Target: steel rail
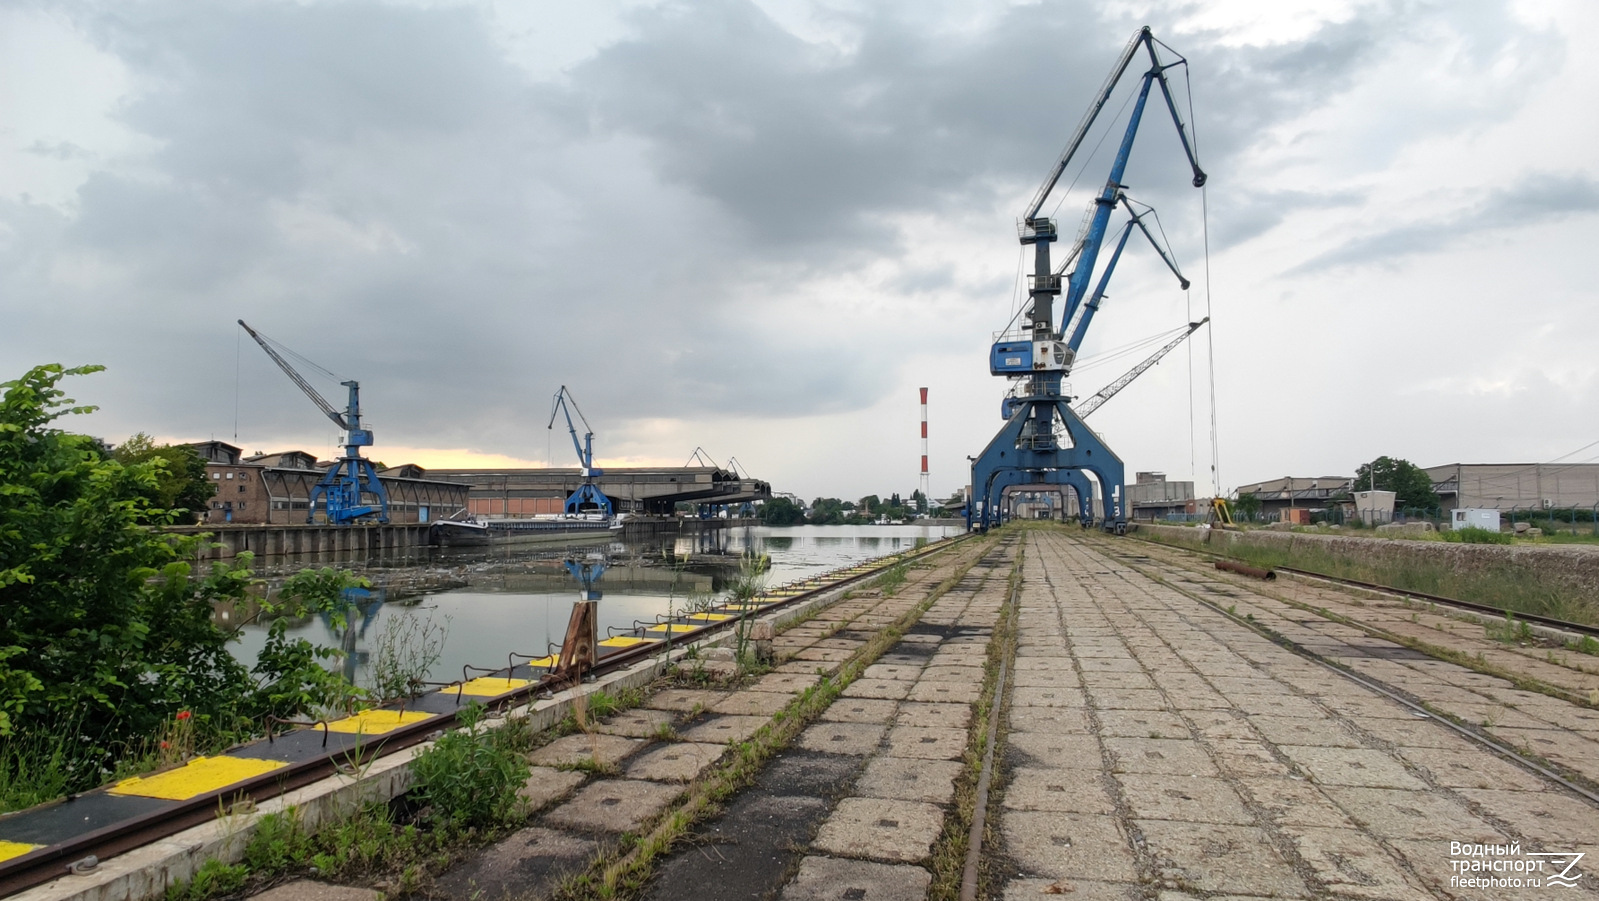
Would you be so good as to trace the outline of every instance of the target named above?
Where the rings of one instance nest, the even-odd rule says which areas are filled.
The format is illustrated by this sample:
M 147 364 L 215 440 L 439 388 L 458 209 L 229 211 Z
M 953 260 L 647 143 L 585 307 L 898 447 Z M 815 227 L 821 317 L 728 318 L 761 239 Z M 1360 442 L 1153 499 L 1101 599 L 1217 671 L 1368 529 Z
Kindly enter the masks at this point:
M 0 899 L 68 874 L 71 864 L 92 856 L 101 862 L 212 820 L 242 803 L 257 804 L 336 774 L 344 763 L 357 767 L 429 740 L 457 722 L 458 712 L 451 711 L 374 736 L 372 743 L 305 760 L 177 802 L 176 806 L 132 817 L 10 859 L 0 863 Z M 756 609 L 743 611 L 724 621 L 709 623 L 683 635 L 620 650 L 602 657 L 587 673 L 602 674 L 623 668 L 650 656 L 733 627 L 745 619 L 789 607 L 874 576 L 884 569 L 938 553 L 969 539 L 970 533 L 935 542 L 907 553 L 866 563 L 875 565 L 865 571 L 837 579 Z M 571 680 L 547 676 L 486 702 L 485 707 L 499 713 Z M 40 807 L 75 803 L 78 793 Z M 109 785 L 92 790 L 104 793 Z

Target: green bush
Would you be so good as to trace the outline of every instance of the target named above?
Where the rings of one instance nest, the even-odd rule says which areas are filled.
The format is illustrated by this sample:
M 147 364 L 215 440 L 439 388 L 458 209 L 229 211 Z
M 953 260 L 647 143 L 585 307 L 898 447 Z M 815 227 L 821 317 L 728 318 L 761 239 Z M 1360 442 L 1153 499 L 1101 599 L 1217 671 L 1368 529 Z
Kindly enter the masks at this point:
M 1448 542 L 1458 543 L 1508 545 L 1512 544 L 1512 535 L 1475 526 L 1468 526 L 1441 532 L 1443 539 Z
M 431 809 L 431 819 L 442 825 L 458 828 L 488 827 L 510 822 L 517 808 L 517 793 L 528 777 L 529 766 L 521 747 L 519 730 L 513 727 L 490 729 L 483 724 L 485 708 L 474 701 L 458 715 L 462 727 L 447 732 L 411 762 L 414 780 L 413 794 L 420 803 Z
M 179 721 L 193 738 L 187 750 L 209 751 L 260 730 L 264 713 L 292 716 L 349 696 L 341 678 L 319 665 L 326 653 L 301 640 L 289 641 L 278 625 L 253 675 L 227 650 L 237 633 L 220 628 L 211 620 L 215 603 L 245 601 L 254 582 L 248 554 L 198 573 L 190 563 L 202 548 L 201 539 L 176 537 L 159 531 L 179 514 L 159 506 L 170 461 L 158 455 L 123 462 L 113 458 L 102 441 L 57 428 L 57 420 L 95 409 L 76 405 L 58 386 L 61 379 L 103 368 L 46 365 L 0 385 L 0 742 L 10 751 L 0 757 L 0 786 L 32 782 L 43 788 L 64 771 L 67 791 L 92 788 L 131 759 L 149 754 Z M 306 612 L 338 611 L 341 588 L 354 583 L 348 575 L 329 570 L 290 579 L 283 596 Z

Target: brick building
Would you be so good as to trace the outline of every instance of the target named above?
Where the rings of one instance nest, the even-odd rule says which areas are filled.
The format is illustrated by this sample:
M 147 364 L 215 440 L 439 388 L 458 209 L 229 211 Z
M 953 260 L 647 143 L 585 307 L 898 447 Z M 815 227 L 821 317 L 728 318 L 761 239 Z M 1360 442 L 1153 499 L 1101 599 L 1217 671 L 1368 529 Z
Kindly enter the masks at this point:
M 295 524 L 306 523 L 311 491 L 332 463 L 317 461 L 314 456 L 300 450 L 244 457 L 240 448 L 217 440 L 190 445 L 207 461 L 207 476 L 214 488 L 213 499 L 201 519 L 204 523 Z M 389 495 L 389 520 L 396 523 L 430 522 L 451 515 L 466 507 L 470 485 L 427 478 L 423 468 L 409 464 L 380 471 L 379 478 Z

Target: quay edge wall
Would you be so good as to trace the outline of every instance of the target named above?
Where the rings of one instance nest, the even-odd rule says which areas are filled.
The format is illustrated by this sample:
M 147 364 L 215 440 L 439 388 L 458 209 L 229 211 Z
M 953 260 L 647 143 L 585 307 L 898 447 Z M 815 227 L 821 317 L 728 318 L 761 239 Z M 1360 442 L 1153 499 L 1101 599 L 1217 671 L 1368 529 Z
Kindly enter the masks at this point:
M 1136 534 L 1161 543 L 1224 554 L 1235 554 L 1243 548 L 1282 553 L 1310 553 L 1384 570 L 1443 570 L 1466 577 L 1510 577 L 1525 581 L 1529 588 L 1545 588 L 1579 603 L 1599 608 L 1599 548 L 1577 545 L 1535 546 L 1511 546 L 1257 530 L 1237 531 L 1159 524 L 1139 523 Z

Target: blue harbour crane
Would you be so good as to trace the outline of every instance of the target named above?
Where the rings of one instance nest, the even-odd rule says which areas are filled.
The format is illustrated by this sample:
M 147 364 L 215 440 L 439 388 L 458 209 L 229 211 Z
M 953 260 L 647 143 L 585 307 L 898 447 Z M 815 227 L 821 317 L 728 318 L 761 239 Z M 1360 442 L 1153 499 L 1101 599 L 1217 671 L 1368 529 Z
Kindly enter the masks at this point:
M 340 382 L 348 391 L 347 406 L 341 414 L 272 346 L 277 344 L 250 327 L 242 319 L 237 322 L 281 369 L 342 432 L 344 453 L 311 489 L 307 512 L 307 522 L 312 522 L 319 502 L 325 505 L 327 522 L 337 525 L 350 525 L 366 521 L 388 523 L 388 495 L 371 463 L 361 455 L 360 448 L 373 446 L 373 432 L 362 427 L 359 394 L 359 382 L 352 380 Z
M 1093 478 L 1099 489 L 1105 529 L 1123 534 L 1127 518 L 1124 465 L 1118 456 L 1073 410 L 1063 386 L 1133 228 L 1148 236 L 1185 289 L 1189 284 L 1143 222 L 1149 208 L 1130 202 L 1124 192 L 1123 176 L 1151 91 L 1158 86 L 1192 170 L 1192 185 L 1202 187 L 1206 180 L 1172 94 L 1166 71 L 1187 64 L 1144 27 L 1130 41 L 1051 172 L 1035 194 L 1020 222 L 1019 242 L 1035 249 L 1022 328 L 998 334 L 989 354 L 991 374 L 1021 380 L 1022 387 L 1006 406 L 1007 422 L 972 463 L 972 498 L 967 510 L 969 526 L 982 532 L 999 522 L 1005 490 L 1021 486 L 1066 486 L 1076 491 L 1085 527 L 1092 519 Z M 1051 248 L 1058 238 L 1055 221 L 1041 212 L 1116 87 L 1142 49 L 1150 60 L 1104 187 L 1094 199 L 1080 236 L 1058 268 L 1051 264 Z M 1114 209 L 1122 205 L 1130 215 L 1096 284 L 1093 277 Z M 1063 315 L 1056 325 L 1055 302 L 1062 294 Z M 1163 62 L 1157 45 L 1175 57 Z
M 569 515 L 596 513 L 609 517 L 615 512 L 613 502 L 593 482 L 593 478 L 603 475 L 603 470 L 593 467 L 592 430 L 566 386 L 562 385 L 554 397 L 548 429 L 553 429 L 557 413 L 564 413 L 570 435 L 580 463 L 580 473 L 584 481 L 567 499 L 564 506 L 564 512 Z M 584 422 L 585 434 L 580 442 L 572 417 L 573 410 L 577 412 L 578 420 Z

